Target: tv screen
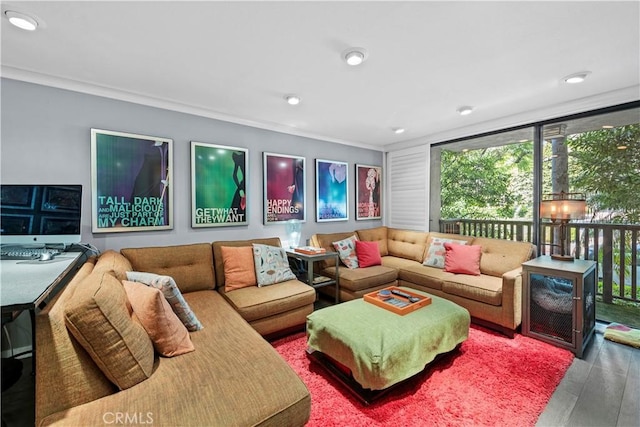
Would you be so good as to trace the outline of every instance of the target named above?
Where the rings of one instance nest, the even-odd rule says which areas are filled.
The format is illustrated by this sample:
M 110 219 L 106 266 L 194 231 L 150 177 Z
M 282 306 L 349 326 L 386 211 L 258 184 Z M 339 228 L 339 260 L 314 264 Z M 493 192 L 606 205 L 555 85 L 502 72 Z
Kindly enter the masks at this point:
M 60 244 L 67 245 L 81 242 L 82 185 L 3 185 L 0 188 L 0 244 L 5 245 L 33 245 L 40 246 L 48 244 Z

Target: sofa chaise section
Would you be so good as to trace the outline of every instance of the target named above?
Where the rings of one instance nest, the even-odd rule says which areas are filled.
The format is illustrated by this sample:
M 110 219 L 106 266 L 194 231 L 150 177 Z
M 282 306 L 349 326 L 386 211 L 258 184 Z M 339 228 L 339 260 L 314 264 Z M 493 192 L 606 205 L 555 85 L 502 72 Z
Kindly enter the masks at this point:
M 84 264 L 65 288 L 36 318 L 36 425 L 100 425 L 114 423 L 117 416 L 132 423 L 166 426 L 240 425 L 245 426 L 300 426 L 306 424 L 310 414 L 310 395 L 303 382 L 270 345 L 234 308 L 223 295 L 214 289 L 216 285 L 211 243 L 157 248 L 139 248 L 122 250 L 133 262 L 116 252 L 108 251 Z M 195 350 L 175 357 L 154 356 L 152 372 L 149 377 L 135 385 L 121 390 L 110 381 L 65 325 L 65 310 L 79 293 L 79 289 L 96 275 L 110 275 L 121 280 L 133 269 L 172 276 L 203 328 L 189 334 Z

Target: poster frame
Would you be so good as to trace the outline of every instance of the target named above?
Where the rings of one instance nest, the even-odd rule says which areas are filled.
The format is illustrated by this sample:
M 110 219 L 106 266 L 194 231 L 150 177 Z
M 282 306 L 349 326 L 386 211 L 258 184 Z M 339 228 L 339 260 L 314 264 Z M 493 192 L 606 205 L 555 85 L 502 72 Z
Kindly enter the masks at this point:
M 249 180 L 249 152 L 247 148 L 195 141 L 191 141 L 191 228 L 201 228 L 249 225 L 249 200 L 248 196 Z M 198 149 L 208 149 L 212 151 L 206 157 L 214 159 L 231 151 L 234 165 L 230 180 L 236 187 L 236 191 L 228 205 L 217 207 L 213 206 L 207 207 L 198 207 L 199 189 L 205 177 L 199 174 L 197 153 Z M 229 208 L 237 211 L 227 213 L 227 218 L 232 218 L 232 221 L 218 222 L 199 222 L 197 217 L 202 216 L 210 218 L 217 214 L 206 215 L 200 212 L 200 208 L 221 209 Z M 221 187 L 223 175 L 219 169 L 215 174 L 216 178 L 210 190 L 216 191 L 216 183 Z M 244 152 L 244 161 L 239 164 L 233 154 L 237 152 Z M 240 215 L 242 215 L 242 219 L 234 220 Z M 239 215 L 237 209 L 241 209 Z
M 91 128 L 91 199 L 92 233 L 100 233 L 155 231 L 173 229 L 173 140 L 168 138 Z M 152 147 L 158 148 L 160 161 L 158 169 L 159 178 L 157 191 L 159 196 L 144 197 L 131 195 L 136 187 L 136 178 L 132 174 L 134 169 L 138 170 L 138 177 L 145 164 L 145 153 L 155 154 L 155 150 L 151 150 Z M 155 221 L 162 210 L 163 223 L 159 225 L 126 225 L 135 221 L 145 220 L 136 216 L 143 216 L 142 210 L 145 204 L 153 204 L 147 199 L 160 199 L 162 204 L 155 202 L 158 207 L 152 206 L 146 213 L 156 212 Z M 103 185 L 112 187 L 111 194 L 101 194 Z M 130 173 L 123 172 L 128 164 Z M 102 140 L 101 136 L 115 137 Z M 155 167 L 148 168 L 153 174 Z M 135 203 L 142 200 L 148 203 Z M 133 165 L 137 162 L 136 168 Z

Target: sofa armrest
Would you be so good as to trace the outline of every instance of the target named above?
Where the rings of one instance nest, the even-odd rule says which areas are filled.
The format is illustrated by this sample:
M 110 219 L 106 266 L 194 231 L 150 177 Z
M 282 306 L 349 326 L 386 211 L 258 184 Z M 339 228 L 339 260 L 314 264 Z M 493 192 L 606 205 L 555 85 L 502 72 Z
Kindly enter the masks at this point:
M 502 300 L 504 320 L 504 324 L 510 326 L 514 330 L 521 324 L 522 316 L 522 268 L 518 267 L 503 274 L 502 277 L 503 284 L 502 289 Z

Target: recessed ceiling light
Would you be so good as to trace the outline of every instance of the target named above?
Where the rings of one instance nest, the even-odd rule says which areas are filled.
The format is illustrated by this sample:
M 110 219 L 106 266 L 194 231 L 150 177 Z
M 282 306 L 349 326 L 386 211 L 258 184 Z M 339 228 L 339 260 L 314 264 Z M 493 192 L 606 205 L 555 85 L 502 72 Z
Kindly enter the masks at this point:
M 563 78 L 564 82 L 571 84 L 582 83 L 591 72 L 589 71 L 582 71 L 584 72 L 580 72 L 572 74 Z
M 460 107 L 456 110 L 460 115 L 465 116 L 463 115 L 468 115 L 472 113 L 474 109 L 474 107 L 470 106 L 463 106 L 461 107 Z
M 295 95 L 287 95 L 284 97 L 287 103 L 291 105 L 297 105 L 301 102 L 301 98 L 299 96 Z
M 38 22 L 33 18 L 25 14 L 16 11 L 6 10 L 5 15 L 11 24 L 21 29 L 29 31 L 34 31 L 38 26 Z
M 403 128 L 397 127 L 399 128 L 392 128 L 392 131 L 396 134 L 401 134 L 405 132 L 405 129 Z
M 368 55 L 367 51 L 363 48 L 357 47 L 353 47 L 348 49 L 343 52 L 343 57 L 347 64 L 351 66 L 356 66 L 361 64 L 367 59 Z

